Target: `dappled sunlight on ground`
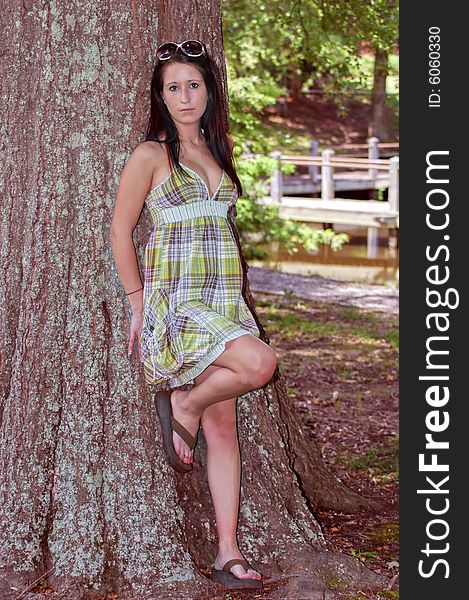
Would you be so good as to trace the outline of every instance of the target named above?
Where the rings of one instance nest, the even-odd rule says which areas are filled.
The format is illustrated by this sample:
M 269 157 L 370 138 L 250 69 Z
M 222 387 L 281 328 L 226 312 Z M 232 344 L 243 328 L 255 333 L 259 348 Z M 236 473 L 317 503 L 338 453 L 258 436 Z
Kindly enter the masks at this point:
M 303 426 L 320 445 L 326 463 L 346 485 L 364 495 L 379 498 L 385 503 L 385 508 L 375 515 L 370 510 L 365 514 L 353 515 L 321 510 L 317 516 L 329 540 L 337 551 L 356 556 L 370 568 L 391 578 L 398 570 L 398 365 L 398 316 L 314 301 L 255 293 L 257 310 L 278 355 L 280 368 L 286 380 L 289 395 Z

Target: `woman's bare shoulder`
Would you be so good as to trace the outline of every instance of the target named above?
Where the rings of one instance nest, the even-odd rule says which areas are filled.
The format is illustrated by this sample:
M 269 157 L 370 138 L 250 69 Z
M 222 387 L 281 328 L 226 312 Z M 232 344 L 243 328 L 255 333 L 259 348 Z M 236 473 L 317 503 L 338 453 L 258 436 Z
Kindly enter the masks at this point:
M 166 162 L 166 152 L 164 146 L 159 142 L 151 140 L 147 140 L 138 144 L 133 150 L 132 154 L 140 160 L 147 162 L 150 161 L 150 162 L 154 161 L 157 167 L 159 164 L 160 166 Z
M 142 173 L 145 172 L 148 179 L 148 183 L 149 189 L 155 186 L 159 181 L 167 176 L 168 168 L 168 160 L 166 150 L 163 144 L 156 141 L 148 140 L 138 144 L 134 149 L 131 154 L 128 161 L 137 167 Z

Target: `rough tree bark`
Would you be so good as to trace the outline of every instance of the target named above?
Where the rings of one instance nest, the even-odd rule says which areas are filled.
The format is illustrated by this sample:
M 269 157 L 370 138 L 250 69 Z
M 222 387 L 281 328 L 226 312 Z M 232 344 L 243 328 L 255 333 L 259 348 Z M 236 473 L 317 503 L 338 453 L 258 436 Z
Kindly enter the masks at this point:
M 373 89 L 371 101 L 369 126 L 368 131 L 368 137 L 378 137 L 382 142 L 389 141 L 389 118 L 386 100 L 386 83 L 388 72 L 388 53 L 384 50 L 376 49 L 375 52 Z
M 149 80 L 158 41 L 202 38 L 212 50 L 225 78 L 219 2 L 204 0 L 189 3 L 116 0 L 41 3 L 12 0 L 2 13 L 1 83 L 2 111 L 0 122 L 1 163 L 0 414 L 0 598 L 9 600 L 40 576 L 68 598 L 93 598 L 114 591 L 122 598 L 207 598 L 218 589 L 198 571 L 209 564 L 216 550 L 215 528 L 205 471 L 205 442 L 201 433 L 193 474 L 177 477 L 164 460 L 153 402 L 146 389 L 137 356 L 126 358 L 126 342 L 130 313 L 113 261 L 108 234 L 119 174 L 131 149 L 142 139 L 146 122 Z M 289 404 L 283 379 L 277 372 L 273 384 L 239 399 L 239 430 L 243 464 L 240 521 L 240 548 L 268 575 L 305 572 L 310 590 L 323 590 L 328 572 L 350 583 L 381 585 L 381 578 L 366 570 L 356 559 L 334 555 L 328 549 L 311 508 L 321 505 L 344 509 L 370 504 L 338 482 L 324 466 L 317 448 L 307 442 Z M 134 236 L 140 261 L 151 224 L 144 210 Z M 246 279 L 245 296 L 253 307 Z

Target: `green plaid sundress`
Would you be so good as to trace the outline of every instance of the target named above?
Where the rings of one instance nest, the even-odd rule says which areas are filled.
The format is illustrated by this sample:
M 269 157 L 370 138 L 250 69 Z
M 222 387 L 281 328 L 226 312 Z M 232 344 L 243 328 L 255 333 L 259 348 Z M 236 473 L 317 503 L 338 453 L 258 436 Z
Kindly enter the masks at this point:
M 247 334 L 259 337 L 259 331 L 253 316 L 242 297 L 242 268 L 238 248 L 227 218 L 228 209 L 237 201 L 237 189 L 224 170 L 218 186 L 212 197 L 204 181 L 197 172 L 180 163 L 183 169 L 174 169 L 167 178 L 148 192 L 145 202 L 154 226 L 144 252 L 144 302 L 143 325 L 140 338 L 141 360 L 143 364 L 146 384 L 157 390 L 173 388 L 185 384 L 194 384 L 194 379 L 224 351 L 226 342 Z

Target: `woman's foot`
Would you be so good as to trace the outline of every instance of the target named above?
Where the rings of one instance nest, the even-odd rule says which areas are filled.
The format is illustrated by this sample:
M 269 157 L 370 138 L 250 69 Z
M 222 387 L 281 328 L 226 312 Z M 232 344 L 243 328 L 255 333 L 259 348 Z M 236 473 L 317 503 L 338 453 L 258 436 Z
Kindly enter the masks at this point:
M 226 562 L 234 558 L 245 559 L 238 548 L 234 548 L 230 550 L 219 550 L 216 558 L 214 564 L 215 569 L 222 569 Z M 262 579 L 262 575 L 252 568 L 244 569 L 244 567 L 240 565 L 234 565 L 229 571 L 236 577 L 240 579 L 254 579 L 258 580 Z
M 195 437 L 198 431 L 200 423 L 200 417 L 189 412 L 184 407 L 184 400 L 189 393 L 189 391 L 177 390 L 173 390 L 170 395 L 170 399 L 173 417 L 178 421 Z M 193 463 L 193 452 L 184 440 L 174 431 L 173 434 L 173 444 L 176 453 L 182 461 L 188 464 Z

